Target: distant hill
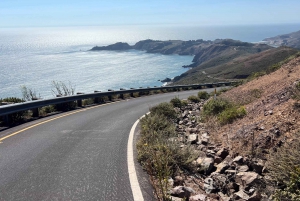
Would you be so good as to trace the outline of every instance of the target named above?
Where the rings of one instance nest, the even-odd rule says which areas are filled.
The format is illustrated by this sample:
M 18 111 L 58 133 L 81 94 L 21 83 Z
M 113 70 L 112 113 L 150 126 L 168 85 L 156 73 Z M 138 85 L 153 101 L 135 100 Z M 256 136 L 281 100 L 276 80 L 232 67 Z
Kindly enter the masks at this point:
M 129 44 L 120 42 L 110 45 L 100 47 L 96 46 L 91 49 L 91 51 L 112 50 L 112 51 L 119 50 L 128 50 L 132 49 L 145 51 L 148 53 L 159 53 L 167 55 L 171 54 L 186 55 L 194 55 L 193 62 L 192 64 L 183 67 L 195 67 L 213 58 L 222 56 L 226 61 L 244 55 L 248 55 L 260 52 L 272 48 L 272 47 L 265 44 L 255 44 L 229 39 L 218 39 L 214 41 L 195 40 L 186 41 L 176 40 L 161 41 L 148 39 L 137 42 L 135 45 L 131 46 Z M 224 62 L 222 59 L 218 62 Z
M 174 84 L 187 84 L 209 82 L 216 82 L 221 80 L 232 79 L 243 79 L 248 77 L 253 73 L 266 70 L 273 65 L 281 61 L 298 52 L 298 50 L 292 48 L 286 47 L 280 47 L 278 48 L 274 48 L 254 54 L 246 54 L 239 53 L 235 54 L 231 51 L 227 51 L 223 54 L 211 59 L 192 69 L 181 75 L 174 78 Z
M 300 31 L 296 31 L 298 32 L 295 32 L 287 34 L 277 36 L 264 39 L 263 41 L 267 42 L 265 43 L 272 46 L 286 46 L 295 48 L 300 49 Z

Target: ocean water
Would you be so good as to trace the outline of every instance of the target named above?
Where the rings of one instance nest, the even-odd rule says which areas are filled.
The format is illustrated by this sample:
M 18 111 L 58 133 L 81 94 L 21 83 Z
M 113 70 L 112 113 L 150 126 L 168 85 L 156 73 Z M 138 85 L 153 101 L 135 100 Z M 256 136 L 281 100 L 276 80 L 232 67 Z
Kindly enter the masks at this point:
M 95 90 L 102 90 L 136 87 L 159 86 L 163 84 L 158 81 L 167 77 L 171 78 L 181 74 L 187 70 L 181 66 L 191 64 L 193 56 L 150 54 L 140 51 L 133 50 L 127 51 L 101 51 L 93 52 L 87 51 L 96 45 L 100 46 L 107 45 L 117 42 L 127 42 L 132 45 L 141 40 L 149 39 L 160 40 L 180 39 L 181 40 L 194 40 L 198 39 L 211 40 L 219 38 L 230 38 L 250 42 L 258 42 L 265 38 L 300 30 L 300 25 L 294 24 L 289 25 L 247 26 L 220 26 L 216 27 L 186 26 L 129 26 L 75 27 L 0 28 L 0 98 L 11 97 L 22 97 L 20 86 L 25 86 L 34 90 L 43 98 L 53 98 L 51 81 L 61 81 L 66 83 L 70 82 L 75 86 L 76 92 L 91 93 Z

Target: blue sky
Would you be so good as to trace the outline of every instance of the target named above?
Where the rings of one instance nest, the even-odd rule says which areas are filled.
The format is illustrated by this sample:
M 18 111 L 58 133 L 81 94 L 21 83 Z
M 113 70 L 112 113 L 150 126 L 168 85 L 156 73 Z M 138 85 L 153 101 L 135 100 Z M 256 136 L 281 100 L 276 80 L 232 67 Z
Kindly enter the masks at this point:
M 110 25 L 193 25 L 243 25 L 300 23 L 300 0 L 184 0 L 87 0 L 0 0 L 0 27 L 20 27 L 41 26 L 87 26 Z

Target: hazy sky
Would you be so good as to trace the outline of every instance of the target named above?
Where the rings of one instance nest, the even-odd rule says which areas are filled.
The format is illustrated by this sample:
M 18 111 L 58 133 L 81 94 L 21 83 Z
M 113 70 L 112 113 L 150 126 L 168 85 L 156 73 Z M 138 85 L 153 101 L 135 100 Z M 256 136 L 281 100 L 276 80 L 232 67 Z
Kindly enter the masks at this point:
M 164 25 L 168 24 L 193 25 L 230 25 L 271 24 L 300 23 L 300 0 L 0 0 L 0 27 L 21 26 L 71 26 L 100 25 L 111 25 L 160 24 Z

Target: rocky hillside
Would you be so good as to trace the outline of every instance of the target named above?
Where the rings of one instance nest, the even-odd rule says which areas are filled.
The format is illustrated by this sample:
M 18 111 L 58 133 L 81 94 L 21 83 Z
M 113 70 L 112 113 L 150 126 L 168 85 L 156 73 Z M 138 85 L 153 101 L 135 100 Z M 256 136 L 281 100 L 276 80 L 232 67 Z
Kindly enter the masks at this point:
M 207 61 L 179 76 L 174 78 L 174 84 L 182 84 L 210 82 L 217 82 L 221 80 L 232 79 L 244 79 L 248 77 L 253 73 L 261 71 L 265 71 L 269 68 L 281 61 L 298 52 L 298 50 L 292 48 L 284 47 L 277 48 L 269 49 L 268 50 L 253 54 L 245 52 L 242 56 L 239 51 L 233 52 L 229 50 L 225 51 L 223 54 L 211 59 Z
M 281 35 L 269 38 L 264 39 L 263 41 L 267 42 L 265 43 L 272 46 L 286 46 L 295 48 L 300 49 L 300 31 L 299 31 L 291 33 L 282 35 Z
M 299 200 L 299 180 L 293 183 L 282 183 L 274 177 L 284 178 L 290 182 L 290 177 L 300 179 L 300 174 L 291 174 L 300 163 L 299 157 L 300 153 L 299 142 L 300 122 L 300 57 L 298 56 L 282 66 L 279 70 L 251 81 L 243 85 L 233 88 L 219 96 L 218 99 L 229 100 L 236 104 L 243 105 L 247 112 L 246 116 L 240 118 L 229 124 L 220 124 L 217 119 L 212 116 L 202 123 L 196 120 L 202 118 L 206 103 L 202 101 L 198 103 L 191 103 L 174 109 L 180 114 L 176 124 L 177 137 L 171 138 L 167 141 L 178 142 L 182 152 L 192 148 L 192 154 L 186 155 L 186 161 L 193 154 L 198 155 L 192 163 L 199 168 L 193 171 L 183 168 L 175 173 L 168 181 L 169 189 L 168 194 L 172 200 L 204 201 L 209 200 L 214 201 L 221 200 L 225 201 L 242 200 L 255 201 L 275 199 L 272 195 L 277 196 L 276 200 Z M 274 189 L 286 189 L 281 194 Z M 280 149 L 288 150 L 282 156 Z M 274 167 L 278 174 L 274 174 Z

